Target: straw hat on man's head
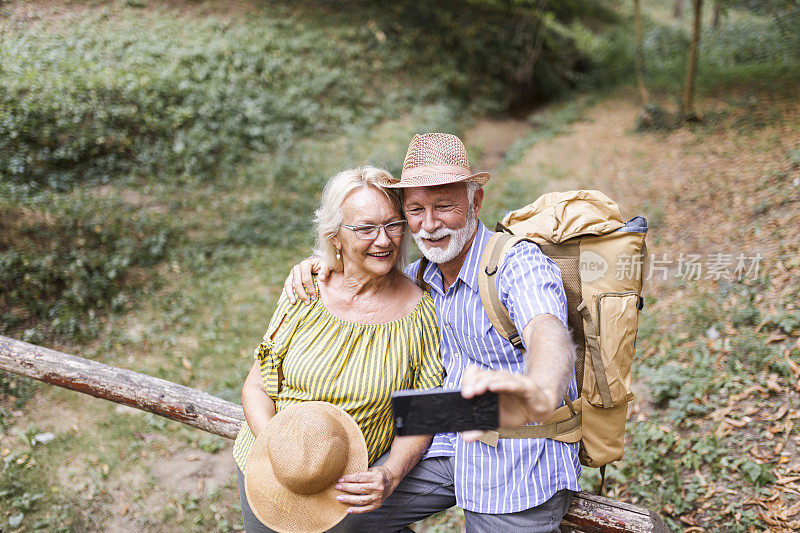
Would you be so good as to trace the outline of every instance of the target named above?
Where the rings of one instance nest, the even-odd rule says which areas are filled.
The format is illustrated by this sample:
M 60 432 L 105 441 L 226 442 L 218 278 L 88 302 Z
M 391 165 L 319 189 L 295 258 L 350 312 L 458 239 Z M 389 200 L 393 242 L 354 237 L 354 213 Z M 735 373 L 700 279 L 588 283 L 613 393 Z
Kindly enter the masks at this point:
M 333 487 L 341 476 L 366 471 L 368 466 L 368 453 L 363 433 L 349 414 L 340 408 L 327 402 L 311 401 L 294 404 L 282 410 L 271 419 L 266 427 L 259 435 L 248 457 L 245 472 L 245 488 L 247 499 L 256 517 L 269 528 L 282 533 L 322 532 L 334 526 L 345 517 L 349 506 L 336 500 L 340 492 Z
M 443 133 L 426 133 L 415 135 L 410 144 L 404 162 L 400 179 L 388 180 L 380 185 L 392 188 L 397 188 L 441 185 L 462 182 L 476 182 L 482 186 L 489 180 L 490 176 L 487 172 L 472 173 L 464 144 L 457 136 Z

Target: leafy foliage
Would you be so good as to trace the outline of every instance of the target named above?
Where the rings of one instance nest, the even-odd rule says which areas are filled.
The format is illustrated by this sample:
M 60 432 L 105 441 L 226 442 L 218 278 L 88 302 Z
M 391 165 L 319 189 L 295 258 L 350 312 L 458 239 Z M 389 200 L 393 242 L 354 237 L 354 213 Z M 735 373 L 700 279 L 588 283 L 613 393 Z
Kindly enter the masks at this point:
M 334 36 L 308 28 L 292 18 L 271 18 L 231 26 L 212 19 L 185 24 L 173 18 L 137 20 L 130 18 L 106 20 L 104 16 L 84 21 L 64 33 L 32 35 L 21 31 L 5 39 L 0 58 L 5 89 L 0 97 L 0 168 L 6 177 L 21 185 L 65 189 L 77 183 L 105 183 L 129 175 L 161 176 L 169 180 L 179 176 L 205 180 L 235 175 L 236 165 L 255 155 L 287 146 L 300 137 L 330 133 L 348 123 L 374 119 L 375 108 L 384 109 L 377 86 L 382 69 L 375 69 L 368 47 L 376 38 L 368 29 L 353 29 Z
M 435 77 L 446 80 L 449 93 L 469 101 L 478 98 L 496 110 L 506 105 L 513 107 L 551 100 L 582 84 L 593 65 L 590 56 L 579 49 L 570 24 L 580 25 L 580 17 L 595 17 L 594 22 L 615 20 L 613 12 L 595 3 L 577 0 L 554 3 L 551 7 L 541 8 L 541 3 L 517 2 L 511 7 L 505 2 L 470 2 L 449 0 L 435 3 L 401 2 L 381 2 L 382 9 L 387 10 L 394 22 L 386 26 L 387 36 L 398 43 L 402 49 L 416 52 L 405 56 L 404 70 L 425 68 L 429 65 L 436 65 Z
M 230 177 L 254 155 L 287 148 L 299 138 L 327 135 L 356 122 L 374 123 L 379 116 L 400 112 L 403 102 L 449 98 L 502 108 L 511 93 L 511 104 L 550 99 L 577 85 L 591 63 L 575 46 L 572 35 L 562 23 L 575 15 L 562 6 L 555 13 L 477 5 L 451 0 L 445 3 L 385 2 L 366 10 L 371 24 L 338 29 L 311 27 L 289 16 L 258 19 L 233 25 L 212 19 L 185 24 L 171 17 L 120 17 L 110 11 L 91 16 L 65 31 L 32 35 L 21 29 L 6 37 L 0 53 L 0 75 L 6 89 L 0 96 L 0 171 L 17 185 L 65 190 L 77 183 L 108 183 L 130 175 L 205 180 Z M 385 89 L 392 72 L 407 72 L 415 82 L 388 95 Z M 434 82 L 415 83 L 422 76 Z
M 228 244 L 255 246 L 285 246 L 309 244 L 314 240 L 310 234 L 311 219 L 322 187 L 327 177 L 319 170 L 322 162 L 306 153 L 304 164 L 298 164 L 303 150 L 292 149 L 289 153 L 279 154 L 274 158 L 269 172 L 272 178 L 264 194 L 256 194 L 243 206 L 244 211 L 242 215 L 230 221 L 227 226 L 227 234 L 224 242 Z
M 253 194 L 227 217 L 222 244 L 285 246 L 305 242 L 316 195 L 325 176 L 317 159 L 297 147 L 300 140 L 333 138 L 341 131 L 364 132 L 414 106 L 444 99 L 452 109 L 469 104 L 484 109 L 504 106 L 508 86 L 534 83 L 527 97 L 549 99 L 577 82 L 576 73 L 587 65 L 561 24 L 575 15 L 563 6 L 544 15 L 529 9 L 490 6 L 452 1 L 446 5 L 383 3 L 365 8 L 368 24 L 355 24 L 332 4 L 316 17 L 294 17 L 284 5 L 234 23 L 211 17 L 191 20 L 158 10 L 131 14 L 102 5 L 74 23 L 31 33 L 25 25 L 6 25 L 0 50 L 0 76 L 5 90 L 0 93 L 0 186 L 9 199 L 0 212 L 0 222 L 10 235 L 0 248 L 2 332 L 22 332 L 27 341 L 40 341 L 46 333 L 82 340 L 97 335 L 102 312 L 124 310 L 131 301 L 131 291 L 154 279 L 149 273 L 178 243 L 174 237 L 184 228 L 164 216 L 150 216 L 122 203 L 60 200 L 58 195 L 102 184 L 136 190 L 158 181 L 174 191 L 189 184 L 206 184 L 222 192 L 245 182 L 267 184 L 265 192 Z M 521 76 L 513 74 L 532 52 L 534 29 L 541 22 L 545 39 L 535 69 Z
M 697 87 L 706 90 L 722 85 L 765 84 L 775 81 L 790 82 L 800 78 L 800 9 L 796 3 L 777 2 L 767 8 L 768 1 L 747 4 L 746 9 L 734 9 L 728 6 L 718 27 L 706 25 L 701 30 Z M 680 20 L 667 22 L 658 17 L 646 16 L 644 23 L 643 48 L 645 67 L 645 81 L 650 89 L 677 91 L 685 79 L 689 40 L 688 28 Z M 589 74 L 595 85 L 610 85 L 633 80 L 635 57 L 632 14 L 631 19 L 622 24 L 609 27 L 606 31 L 594 33 L 576 29 L 578 44 L 599 66 Z M 776 4 L 782 4 L 781 9 L 776 9 Z
M 780 438 L 784 429 L 794 427 L 784 416 L 797 416 L 788 405 L 781 407 L 781 395 L 786 393 L 800 372 L 800 349 L 785 349 L 769 340 L 771 335 L 784 332 L 783 326 L 793 326 L 792 313 L 783 313 L 763 322 L 755 298 L 766 282 L 759 280 L 752 283 L 735 283 L 716 293 L 695 293 L 678 313 L 683 318 L 668 331 L 659 331 L 648 312 L 644 312 L 638 345 L 639 351 L 658 346 L 653 356 L 641 358 L 635 373 L 647 384 L 648 399 L 652 401 L 654 410 L 646 416 L 639 414 L 629 423 L 625 457 L 608 475 L 618 487 L 624 487 L 627 497 L 659 510 L 672 527 L 678 527 L 680 517 L 684 525 L 693 523 L 690 515 L 703 514 L 701 510 L 713 506 L 722 511 L 716 515 L 704 514 L 705 526 L 717 529 L 742 532 L 759 523 L 759 513 L 737 497 L 735 503 L 725 494 L 718 494 L 720 481 L 727 490 L 733 487 L 752 498 L 773 494 L 779 462 L 768 453 L 759 452 L 759 447 L 765 446 L 780 452 L 783 448 Z M 591 474 L 581 481 L 589 487 L 599 481 Z M 767 430 L 765 421 L 774 423 Z M 713 327 L 715 334 L 707 337 Z
M 167 243 L 172 239 L 171 231 L 162 220 L 118 199 L 99 199 L 86 196 L 53 203 L 48 207 L 32 204 L 29 208 L 0 204 L 0 226 L 4 230 L 0 251 L 0 309 L 4 318 L 3 328 L 31 327 L 37 322 L 46 324 L 50 331 L 77 339 L 92 338 L 100 325 L 93 319 L 95 310 L 122 311 L 126 309 L 136 289 L 141 287 L 146 276 L 154 281 L 153 273 L 144 274 L 165 256 Z M 41 339 L 36 329 L 28 329 L 27 340 L 35 341 Z M 88 309 L 89 320 L 84 316 Z
M 233 23 L 211 17 L 190 23 L 174 13 L 131 15 L 103 7 L 74 24 L 32 33 L 23 25 L 5 27 L 0 55 L 0 76 L 5 90 L 0 93 L 0 190 L 6 199 L 0 206 L 0 225 L 4 229 L 0 243 L 0 330 L 38 343 L 51 334 L 78 340 L 96 336 L 104 312 L 129 309 L 134 291 L 154 285 L 158 265 L 180 246 L 179 232 L 194 229 L 188 219 L 169 216 L 189 184 L 219 198 L 248 184 L 252 189 L 245 203 L 227 201 L 227 238 L 209 238 L 196 253 L 208 256 L 216 245 L 294 245 L 305 240 L 317 192 L 334 164 L 329 154 L 304 151 L 300 140 L 335 138 L 343 129 L 363 136 L 380 122 L 429 98 L 441 99 L 448 93 L 445 85 L 432 78 L 423 88 L 395 84 L 395 57 L 377 27 L 348 23 L 337 27 L 275 13 Z M 104 200 L 83 191 L 104 183 Z M 117 195 L 145 196 L 145 201 L 128 202 L 112 198 Z M 204 261 L 190 260 L 201 269 Z

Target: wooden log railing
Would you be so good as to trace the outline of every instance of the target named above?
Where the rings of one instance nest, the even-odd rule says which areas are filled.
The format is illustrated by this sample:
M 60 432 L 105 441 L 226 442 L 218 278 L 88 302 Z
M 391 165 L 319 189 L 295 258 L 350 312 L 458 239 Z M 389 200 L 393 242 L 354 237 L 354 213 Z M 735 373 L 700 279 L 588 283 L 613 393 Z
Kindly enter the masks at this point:
M 28 377 L 33 379 L 153 413 L 229 439 L 235 438 L 244 420 L 242 407 L 202 391 L 143 374 L 67 354 L 0 335 L 0 370 Z M 562 532 L 611 533 L 660 533 L 669 531 L 662 519 L 651 511 L 637 506 L 584 492 L 577 495 L 561 526 Z
M 0 335 L 0 369 L 48 383 L 149 412 L 231 439 L 235 438 L 244 420 L 243 410 L 240 406 L 207 393 L 158 378 L 34 345 Z

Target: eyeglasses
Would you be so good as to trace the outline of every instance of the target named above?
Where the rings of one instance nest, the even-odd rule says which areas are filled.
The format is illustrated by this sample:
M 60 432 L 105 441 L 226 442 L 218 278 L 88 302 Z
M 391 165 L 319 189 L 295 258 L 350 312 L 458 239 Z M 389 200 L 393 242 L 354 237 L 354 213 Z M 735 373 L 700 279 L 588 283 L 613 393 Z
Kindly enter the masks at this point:
M 356 226 L 352 225 L 340 224 L 340 225 L 353 231 L 356 237 L 363 240 L 372 240 L 377 238 L 381 229 L 384 229 L 387 235 L 389 237 L 402 235 L 405 231 L 407 222 L 405 220 L 401 220 L 381 225 L 360 225 Z

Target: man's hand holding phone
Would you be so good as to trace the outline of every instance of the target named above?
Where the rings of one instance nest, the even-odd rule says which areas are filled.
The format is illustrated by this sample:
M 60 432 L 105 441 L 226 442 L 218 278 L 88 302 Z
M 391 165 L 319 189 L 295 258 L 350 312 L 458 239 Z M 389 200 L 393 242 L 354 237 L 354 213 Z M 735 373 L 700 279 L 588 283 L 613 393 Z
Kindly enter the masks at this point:
M 519 427 L 532 422 L 545 422 L 552 416 L 558 401 L 548 396 L 530 376 L 500 371 L 480 370 L 476 367 L 469 367 L 464 374 L 460 391 L 442 389 L 397 391 L 393 394 L 392 399 L 397 435 L 408 435 L 459 432 L 466 441 L 480 440 L 486 430 Z
M 534 422 L 542 423 L 546 422 L 551 418 L 558 403 L 558 397 L 550 395 L 540 388 L 532 377 L 522 374 L 516 374 L 505 371 L 481 370 L 476 367 L 468 367 L 462 378 L 461 389 L 463 397 L 469 399 L 490 392 L 497 393 L 499 401 L 499 427 L 508 428 L 521 426 Z M 461 436 L 468 442 L 477 441 L 483 437 L 484 431 L 464 431 Z

